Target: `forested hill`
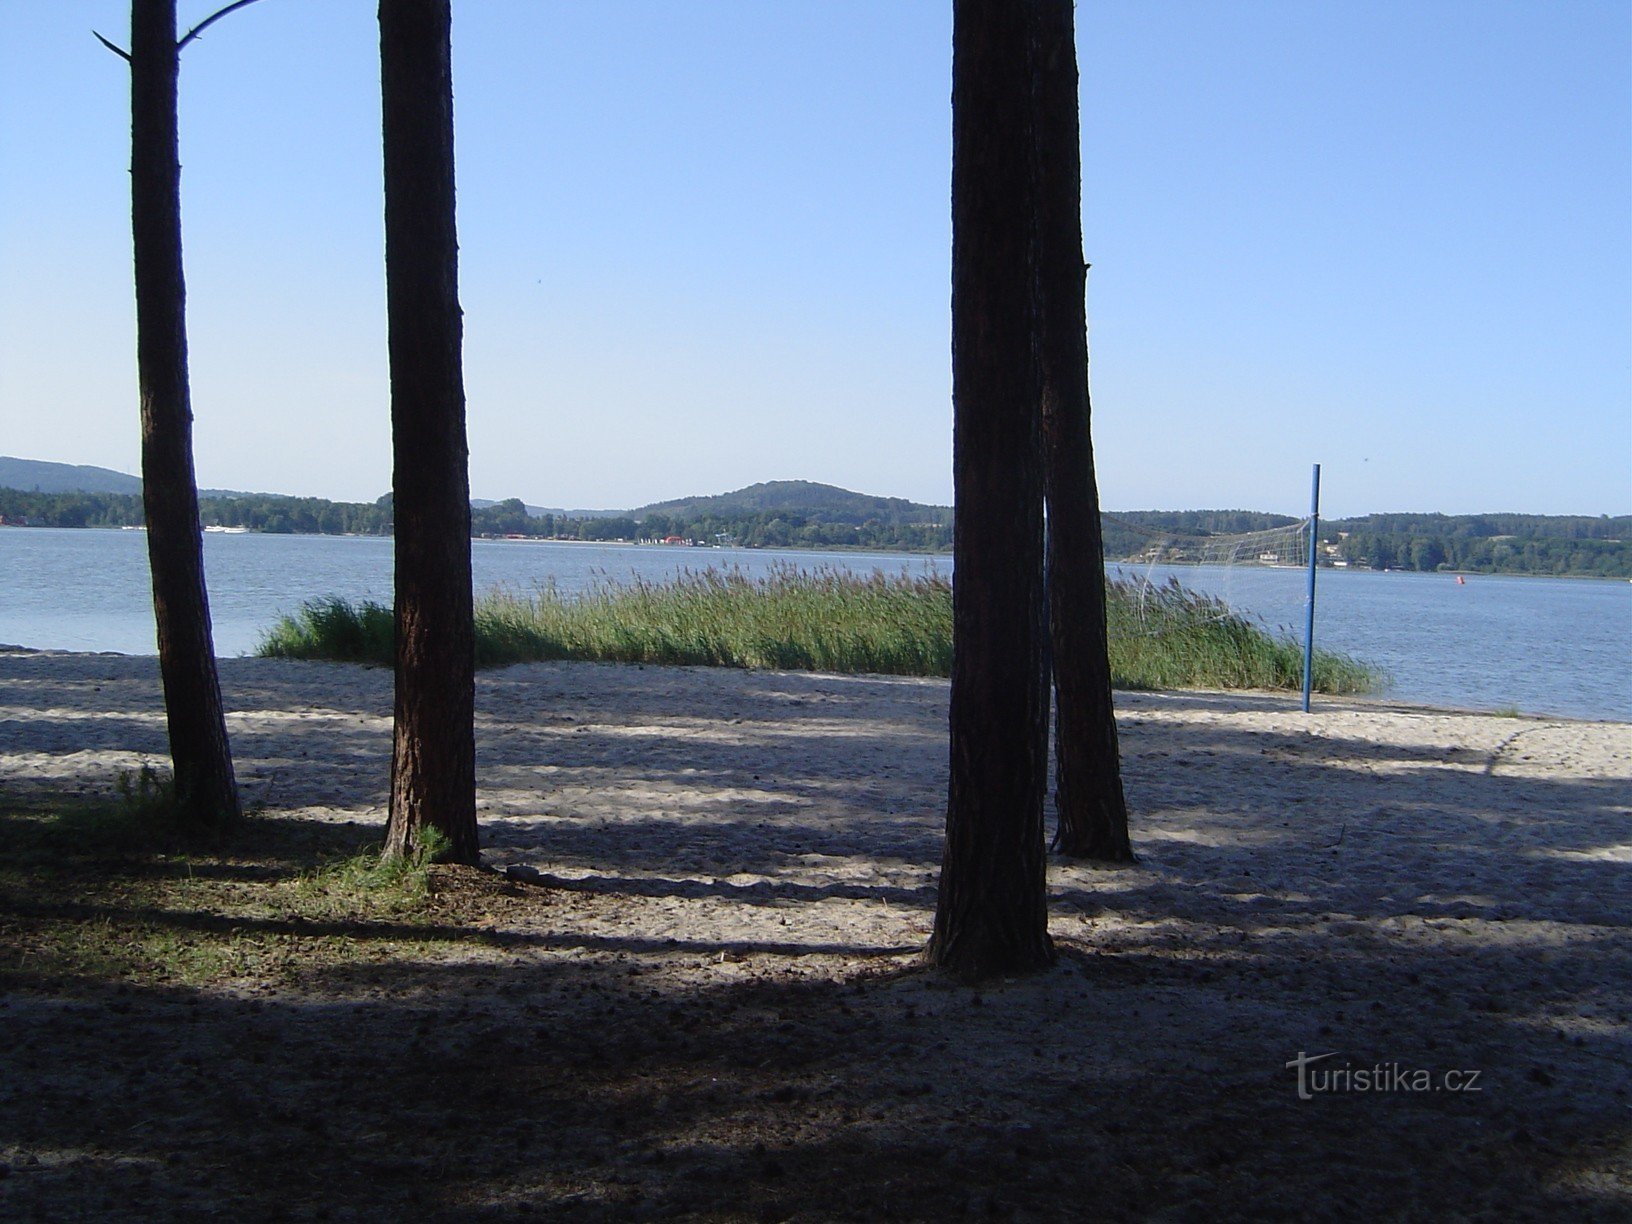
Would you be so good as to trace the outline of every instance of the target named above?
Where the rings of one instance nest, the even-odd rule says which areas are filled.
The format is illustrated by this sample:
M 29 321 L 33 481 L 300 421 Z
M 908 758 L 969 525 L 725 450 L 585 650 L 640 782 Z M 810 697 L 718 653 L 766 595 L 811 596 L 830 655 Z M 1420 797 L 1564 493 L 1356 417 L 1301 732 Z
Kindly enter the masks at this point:
M 109 469 L 86 465 L 75 465 L 0 456 L 0 488 L 48 493 L 78 492 L 140 494 L 141 478 Z
M 679 499 L 650 504 L 629 513 L 638 520 L 656 514 L 689 519 L 738 517 L 762 514 L 794 514 L 804 517 L 858 525 L 873 520 L 894 524 L 910 523 L 951 524 L 951 507 L 915 503 L 898 498 L 872 496 L 825 484 L 795 480 L 758 483 L 730 493 Z
M 951 547 L 952 513 L 949 507 L 919 504 L 904 499 L 872 496 L 809 481 L 780 481 L 757 484 L 726 494 L 677 499 L 646 505 L 619 516 L 576 522 L 546 515 L 526 522 L 513 513 L 520 503 L 501 503 L 513 512 L 502 519 L 492 519 L 495 534 L 536 534 L 579 539 L 653 539 L 753 547 L 943 551 Z
M 142 486 L 140 477 L 115 470 L 91 465 L 78 465 L 5 456 L 0 456 L 0 489 L 52 494 L 63 493 L 80 493 L 140 495 Z M 200 489 L 200 497 L 236 497 L 252 495 L 230 490 Z
M 952 514 L 950 507 L 921 504 L 898 498 L 878 497 L 808 481 L 765 482 L 718 496 L 686 498 L 649 505 L 630 512 L 642 535 L 659 539 L 676 537 L 708 543 L 730 543 L 753 547 L 853 548 L 940 551 L 951 548 Z

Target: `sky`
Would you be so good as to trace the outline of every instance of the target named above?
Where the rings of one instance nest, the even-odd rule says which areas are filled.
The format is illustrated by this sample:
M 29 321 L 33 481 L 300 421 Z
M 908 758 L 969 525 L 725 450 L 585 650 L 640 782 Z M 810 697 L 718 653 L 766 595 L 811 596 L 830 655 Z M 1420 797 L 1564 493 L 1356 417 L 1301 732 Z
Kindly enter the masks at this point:
M 1387 0 L 1334 4 L 1265 0 L 1083 0 L 1078 6 L 1094 443 L 1105 508 L 1242 508 L 1304 514 L 1317 461 L 1327 518 L 1385 511 L 1632 513 L 1632 5 L 1622 0 Z M 952 500 L 949 329 L 950 4 L 940 0 L 453 0 L 456 152 L 472 495 L 556 507 L 619 508 L 798 478 L 944 505 Z M 371 501 L 390 488 L 376 19 L 370 0 L 263 0 L 217 23 L 182 54 L 182 192 L 197 473 L 201 486 Z M 91 35 L 129 42 L 125 0 L 0 0 L 0 454 L 139 470 L 130 256 L 128 70 Z M 180 0 L 184 30 L 223 3 Z

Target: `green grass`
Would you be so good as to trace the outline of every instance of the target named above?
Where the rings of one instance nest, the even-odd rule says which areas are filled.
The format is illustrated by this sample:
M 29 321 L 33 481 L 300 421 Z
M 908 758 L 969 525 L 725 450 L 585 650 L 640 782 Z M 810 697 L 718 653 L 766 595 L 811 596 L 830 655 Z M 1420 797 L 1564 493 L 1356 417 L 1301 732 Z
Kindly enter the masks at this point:
M 265 636 L 258 649 L 261 656 L 372 663 L 390 666 L 393 658 L 393 617 L 390 607 L 368 600 L 355 605 L 335 595 L 305 602 L 296 616 L 281 618 Z
M 529 597 L 498 591 L 480 599 L 476 615 L 478 664 L 486 666 L 541 659 L 572 659 L 769 669 L 926 675 L 948 675 L 951 663 L 951 599 L 949 582 L 936 576 L 856 576 L 829 570 L 809 572 L 785 566 L 758 580 L 736 572 L 703 571 L 660 584 L 637 580 L 627 585 L 601 583 L 574 600 L 549 587 Z
M 870 578 L 831 570 L 807 571 L 788 566 L 756 579 L 736 571 L 689 573 L 667 582 L 602 583 L 573 599 L 548 586 L 530 596 L 495 590 L 477 599 L 476 652 L 479 667 L 549 659 L 936 676 L 950 675 L 952 656 L 952 588 L 945 577 L 873 574 Z M 1223 602 L 1171 585 L 1117 582 L 1108 585 L 1109 651 L 1114 685 L 1127 689 L 1200 688 L 1296 688 L 1301 686 L 1302 647 L 1231 611 Z M 258 652 L 265 656 L 391 663 L 391 609 L 331 597 L 310 603 L 269 630 Z M 1314 688 L 1325 693 L 1361 692 L 1376 686 L 1376 673 L 1346 656 L 1317 650 Z
M 422 951 L 443 940 L 430 891 L 430 860 L 380 860 L 377 829 L 253 816 L 229 833 L 204 836 L 179 830 L 160 807 L 130 800 L 129 791 L 121 801 L 101 806 L 0 807 L 0 994 L 13 987 L 46 987 L 67 982 L 136 983 L 194 986 L 241 978 L 280 980 L 318 967 L 389 957 L 403 950 Z M 144 783 L 130 784 L 139 797 Z
M 1107 612 L 1110 662 L 1116 687 L 1135 689 L 1208 688 L 1227 689 L 1301 689 L 1304 655 L 1301 643 L 1275 633 L 1231 610 L 1222 600 L 1190 591 L 1173 580 L 1161 587 L 1135 581 L 1110 583 Z M 1380 674 L 1345 654 L 1316 649 L 1311 683 L 1315 691 L 1332 694 L 1368 692 L 1379 686 Z

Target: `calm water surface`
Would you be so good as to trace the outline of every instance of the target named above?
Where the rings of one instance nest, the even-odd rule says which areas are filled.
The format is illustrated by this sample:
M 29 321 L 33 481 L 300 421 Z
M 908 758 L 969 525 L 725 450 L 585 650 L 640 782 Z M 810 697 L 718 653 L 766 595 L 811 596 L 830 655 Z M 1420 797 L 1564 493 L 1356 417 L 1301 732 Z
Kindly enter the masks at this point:
M 1611 581 L 1471 576 L 1461 586 L 1449 575 L 1321 571 L 1317 599 L 1316 645 L 1349 653 L 1389 673 L 1388 697 L 1429 704 L 1632 721 L 1632 675 L 1627 644 L 1632 638 L 1632 584 Z M 155 654 L 145 543 L 142 532 L 0 528 L 0 643 L 59 649 Z M 209 534 L 204 541 L 217 651 L 224 656 L 251 653 L 274 619 L 309 599 L 331 594 L 390 601 L 393 542 L 386 538 Z M 762 573 L 779 564 L 838 567 L 863 572 L 951 573 L 950 556 L 614 546 L 512 541 L 475 541 L 473 561 L 477 590 L 501 586 L 525 592 L 549 581 L 571 593 L 597 580 L 658 579 L 710 566 Z M 1111 566 L 1112 574 L 1161 582 L 1171 575 L 1301 639 L 1305 576 L 1297 570 L 1202 567 L 1155 568 Z

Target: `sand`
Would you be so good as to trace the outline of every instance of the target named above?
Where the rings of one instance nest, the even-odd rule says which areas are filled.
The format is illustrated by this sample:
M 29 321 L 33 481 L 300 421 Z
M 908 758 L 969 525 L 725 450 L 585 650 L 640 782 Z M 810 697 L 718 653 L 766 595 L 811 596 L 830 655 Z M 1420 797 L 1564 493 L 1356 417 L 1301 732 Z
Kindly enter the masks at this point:
M 581 1218 L 693 1214 L 751 1218 L 940 1218 L 960 1211 L 1026 1218 L 1266 1215 L 1311 1218 L 1567 1215 L 1632 1219 L 1632 726 L 1433 710 L 1321 697 L 1305 716 L 1292 695 L 1196 692 L 1117 695 L 1137 865 L 1114 869 L 1050 860 L 1050 925 L 1062 959 L 1053 971 L 972 991 L 914 967 L 932 920 L 946 779 L 946 682 L 937 680 L 545 663 L 483 674 L 478 681 L 479 810 L 486 863 L 513 876 L 494 922 L 515 936 L 501 951 L 472 951 L 460 1013 L 483 1023 L 489 1060 L 562 1093 L 587 1060 L 630 1113 L 606 1108 L 523 1138 L 414 1208 L 457 1217 L 532 1207 Z M 247 805 L 304 819 L 383 824 L 390 745 L 390 673 L 341 665 L 236 658 L 220 664 L 239 779 Z M 105 655 L 0 653 L 0 798 L 111 794 L 119 773 L 166 760 L 156 660 Z M 301 995 L 246 988 L 207 1001 L 233 1015 L 254 995 L 256 1025 L 342 1003 L 384 1031 L 448 1007 L 422 990 L 375 980 L 329 983 Z M 226 1165 L 177 1185 L 202 1201 L 255 1215 Z M 48 1215 L 59 1198 L 19 1175 L 0 1181 L 0 1204 Z M 344 1201 L 384 1212 L 412 1176 L 362 1180 Z M 39 1120 L 0 1129 L 13 1163 L 50 1146 Z M 44 1011 L 14 1002 L 6 1015 L 45 1026 Z M 548 1017 L 550 1056 L 523 1038 Z M 99 1164 L 64 1162 L 62 1186 Z M 506 1125 L 528 1107 L 506 1097 Z

